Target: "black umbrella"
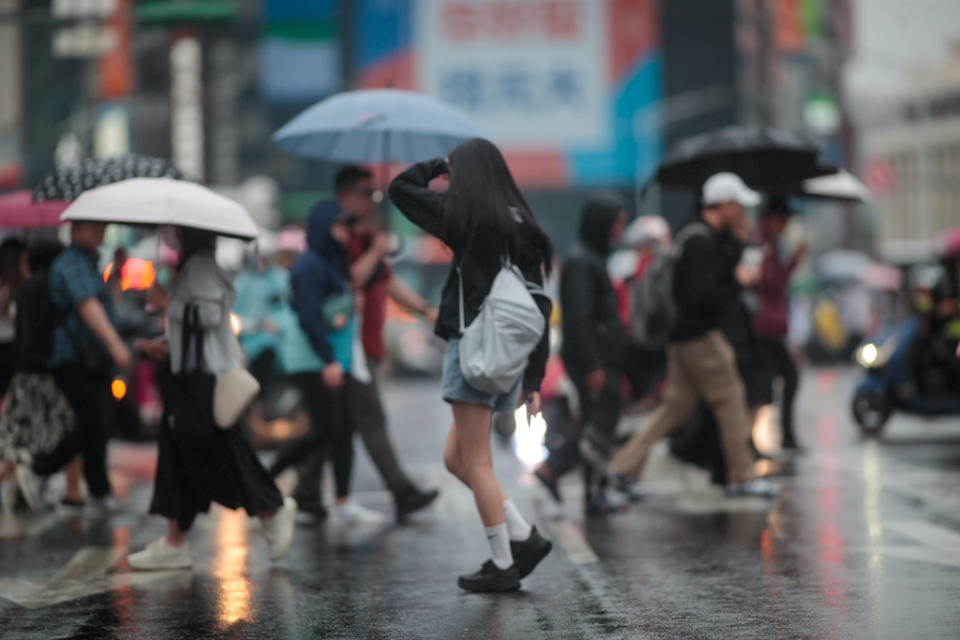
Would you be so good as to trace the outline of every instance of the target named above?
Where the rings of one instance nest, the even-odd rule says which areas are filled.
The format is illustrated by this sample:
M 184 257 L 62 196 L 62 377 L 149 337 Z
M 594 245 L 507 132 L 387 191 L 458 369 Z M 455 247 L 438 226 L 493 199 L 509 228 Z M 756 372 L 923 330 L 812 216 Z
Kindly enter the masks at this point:
M 79 164 L 61 168 L 46 177 L 33 190 L 33 201 L 56 200 L 73 200 L 84 191 L 111 183 L 133 178 L 152 178 L 167 177 L 181 180 L 184 175 L 165 158 L 131 155 L 106 158 L 88 158 Z
M 735 173 L 753 188 L 764 190 L 774 190 L 799 183 L 807 179 L 835 172 L 835 168 L 824 163 L 815 144 L 794 133 L 767 127 L 737 125 L 721 128 L 681 140 L 671 149 L 657 171 L 655 178 L 663 187 L 699 188 L 705 180 L 715 173 L 726 171 Z

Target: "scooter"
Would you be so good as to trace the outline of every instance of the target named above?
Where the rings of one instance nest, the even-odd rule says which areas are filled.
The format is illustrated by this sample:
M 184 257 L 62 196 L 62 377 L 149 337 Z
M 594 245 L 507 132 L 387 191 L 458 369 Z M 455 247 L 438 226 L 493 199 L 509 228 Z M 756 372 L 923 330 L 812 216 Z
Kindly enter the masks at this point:
M 880 333 L 857 349 L 855 355 L 856 361 L 865 370 L 865 376 L 856 388 L 851 407 L 854 418 L 865 436 L 876 437 L 881 434 L 894 411 L 924 416 L 960 415 L 960 395 L 945 390 L 920 392 L 915 379 L 911 353 L 922 329 L 922 319 L 918 315 L 913 317 Z

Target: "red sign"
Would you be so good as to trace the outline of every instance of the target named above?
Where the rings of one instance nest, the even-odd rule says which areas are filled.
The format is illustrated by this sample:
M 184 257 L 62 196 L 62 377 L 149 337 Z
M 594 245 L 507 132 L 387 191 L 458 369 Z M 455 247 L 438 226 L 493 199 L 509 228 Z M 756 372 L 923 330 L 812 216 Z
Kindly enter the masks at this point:
M 571 40 L 579 37 L 581 26 L 580 3 L 568 0 L 555 0 L 533 3 L 515 0 L 478 4 L 467 2 L 452 2 L 444 5 L 440 21 L 441 32 L 446 39 L 457 41 L 463 41 L 487 38 L 514 40 L 522 38 L 539 38 L 551 40 Z
M 888 160 L 882 159 L 874 159 L 868 163 L 864 172 L 864 180 L 874 193 L 878 195 L 887 195 L 891 193 L 896 183 L 896 171 L 893 165 Z

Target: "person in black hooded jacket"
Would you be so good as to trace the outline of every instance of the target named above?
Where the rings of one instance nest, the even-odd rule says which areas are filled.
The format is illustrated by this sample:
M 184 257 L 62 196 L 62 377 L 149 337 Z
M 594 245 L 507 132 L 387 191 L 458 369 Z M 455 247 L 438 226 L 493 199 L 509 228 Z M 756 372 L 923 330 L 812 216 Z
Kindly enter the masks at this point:
M 578 434 L 551 451 L 550 458 L 535 470 L 535 474 L 559 502 L 560 496 L 557 484 L 559 477 L 575 467 L 582 453 L 584 458 L 586 486 L 585 504 L 588 515 L 603 515 L 616 511 L 603 494 L 603 474 L 621 411 L 620 384 L 624 354 L 629 340 L 618 314 L 618 302 L 607 268 L 607 258 L 626 226 L 627 214 L 624 201 L 615 193 L 602 192 L 593 195 L 583 207 L 578 240 L 563 265 L 560 287 L 561 307 L 563 314 L 563 343 L 561 354 L 565 367 L 578 392 L 583 423 Z

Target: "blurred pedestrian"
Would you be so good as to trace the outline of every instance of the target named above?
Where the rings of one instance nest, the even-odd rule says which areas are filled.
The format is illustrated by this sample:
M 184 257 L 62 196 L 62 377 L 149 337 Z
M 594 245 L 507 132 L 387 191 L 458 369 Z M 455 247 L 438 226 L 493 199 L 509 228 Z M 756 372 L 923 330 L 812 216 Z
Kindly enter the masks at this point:
M 558 502 L 561 498 L 558 486 L 559 478 L 574 468 L 583 455 L 585 486 L 585 510 L 588 515 L 607 515 L 618 510 L 605 496 L 605 471 L 621 411 L 621 382 L 628 339 L 618 311 L 618 300 L 607 269 L 607 260 L 626 226 L 627 216 L 624 200 L 614 193 L 600 193 L 592 195 L 583 208 L 579 230 L 579 240 L 563 264 L 560 285 L 560 302 L 563 324 L 562 359 L 569 376 L 577 389 L 582 419 L 579 431 L 561 447 L 552 451 L 549 458 L 534 470 L 535 475 Z
M 335 179 L 335 189 L 339 203 L 348 216 L 350 238 L 347 246 L 353 287 L 363 295 L 363 306 L 359 324 L 362 346 L 371 374 L 370 382 L 357 381 L 350 387 L 352 411 L 354 426 L 393 497 L 398 521 L 431 503 L 439 495 L 436 489 L 422 490 L 417 487 L 401 467 L 386 429 L 387 420 L 376 378 L 379 366 L 386 356 L 383 335 L 388 297 L 434 324 L 438 315 L 426 301 L 395 275 L 385 259 L 390 252 L 389 235 L 376 229 L 372 223 L 377 207 L 373 196 L 375 191 L 371 172 L 360 167 L 348 165 L 339 171 Z
M 98 509 L 115 507 L 107 471 L 107 445 L 115 420 L 115 403 L 110 392 L 114 370 L 126 371 L 131 365 L 130 350 L 116 331 L 110 289 L 97 270 L 97 251 L 103 240 L 106 224 L 98 222 L 76 221 L 71 224 L 71 245 L 53 260 L 48 277 L 50 297 L 59 320 L 54 336 L 54 341 L 49 366 L 58 385 L 70 402 L 75 418 L 75 426 L 52 451 L 36 456 L 32 467 L 20 466 L 17 470 L 22 492 L 30 506 L 36 508 L 42 504 L 42 477 L 60 471 L 79 454 L 83 457 L 83 471 L 91 501 Z M 70 507 L 82 506 L 82 496 L 68 494 L 64 497 Z
M 614 279 L 614 286 L 618 299 L 618 310 L 621 321 L 631 339 L 627 343 L 624 361 L 624 373 L 630 385 L 631 391 L 630 400 L 646 407 L 658 400 L 658 390 L 665 374 L 666 364 L 665 350 L 661 347 L 641 344 L 633 339 L 634 289 L 658 256 L 670 250 L 672 238 L 670 227 L 666 220 L 659 216 L 647 215 L 636 218 L 623 233 L 621 244 L 635 253 L 635 265 L 631 274 L 622 280 Z
M 759 304 L 752 290 L 759 284 L 762 255 L 759 248 L 747 244 L 751 234 L 749 219 L 745 215 L 731 232 L 719 237 L 720 250 L 724 258 L 723 271 L 730 272 L 740 268 L 740 277 L 735 279 L 733 293 L 721 303 L 718 326 L 734 351 L 737 368 L 743 381 L 748 412 L 748 427 L 744 436 L 755 459 L 762 456 L 753 443 L 752 430 L 760 406 L 769 403 L 770 376 L 752 325 Z M 711 471 L 713 483 L 724 485 L 727 479 L 726 466 L 718 422 L 703 399 L 683 429 L 677 431 L 671 436 L 670 453 L 683 460 L 701 466 Z
M 238 274 L 234 283 L 237 294 L 237 299 L 233 309 L 240 321 L 239 342 L 249 363 L 249 369 L 264 389 L 276 371 L 280 336 L 279 331 L 280 318 L 289 304 L 289 275 L 286 270 L 276 264 L 276 251 L 274 238 L 261 237 L 246 269 Z
M 8 387 L 3 413 L 0 417 L 0 483 L 13 473 L 16 465 L 31 465 L 35 455 L 52 450 L 73 426 L 74 418 L 69 402 L 50 374 L 48 366 L 56 323 L 56 314 L 49 296 L 48 275 L 50 266 L 62 249 L 60 242 L 40 240 L 29 246 L 29 276 L 16 291 L 16 352 L 10 356 L 14 374 Z M 79 475 L 71 472 L 67 494 L 75 496 L 79 495 Z
M 236 296 L 228 275 L 215 263 L 215 234 L 204 231 L 177 228 L 181 262 L 178 276 L 172 285 L 167 310 L 167 337 L 136 341 L 135 347 L 157 360 L 169 357 L 171 377 L 165 392 L 165 415 L 158 438 L 158 461 L 150 513 L 167 518 L 167 532 L 144 549 L 127 557 L 132 568 L 140 570 L 180 569 L 193 566 L 186 535 L 197 516 L 215 502 L 231 509 L 244 508 L 250 516 L 262 519 L 262 531 L 270 546 L 270 559 L 278 559 L 287 553 L 293 538 L 296 503 L 292 498 L 284 499 L 238 427 L 218 428 L 213 417 L 214 386 L 217 376 L 241 366 L 240 355 L 228 315 Z
M 782 382 L 782 398 L 780 412 L 783 449 L 794 449 L 798 447 L 794 429 L 794 403 L 798 387 L 799 379 L 796 365 L 786 343 L 789 327 L 789 301 L 787 290 L 790 278 L 799 263 L 806 254 L 806 245 L 802 244 L 790 255 L 786 254 L 783 237 L 790 215 L 789 205 L 784 197 L 771 198 L 760 218 L 759 231 L 759 246 L 763 253 L 760 279 L 754 291 L 759 303 L 759 309 L 752 322 L 762 357 L 766 365 L 768 382 L 763 404 L 770 404 L 773 400 L 773 381 L 779 378 Z
M 363 507 L 350 498 L 351 475 L 354 456 L 350 387 L 357 382 L 351 375 L 365 377 L 366 366 L 361 353 L 355 353 L 356 312 L 354 295 L 349 279 L 346 246 L 349 234 L 344 214 L 337 202 L 326 200 L 314 206 L 307 220 L 307 249 L 294 260 L 290 270 L 295 315 L 284 329 L 282 356 L 285 370 L 301 393 L 311 424 L 308 433 L 282 446 L 270 470 L 274 478 L 291 466 L 299 464 L 332 446 L 336 498 L 334 510 L 339 520 L 348 523 L 382 521 L 381 514 Z M 306 511 L 319 515 L 324 513 L 315 479 L 304 482 L 297 496 L 312 501 L 304 506 Z M 317 476 L 322 468 L 322 458 L 315 458 Z
M 484 392 L 467 383 L 460 362 L 461 329 L 473 323 L 506 261 L 519 268 L 527 282 L 541 286 L 552 262 L 552 246 L 520 192 L 499 150 L 487 140 L 473 139 L 460 144 L 447 159 L 437 158 L 410 166 L 392 182 L 389 197 L 407 218 L 451 247 L 455 261 L 444 287 L 435 333 L 447 341 L 442 387 L 444 399 L 452 405 L 453 423 L 445 448 L 444 457 L 446 468 L 472 490 L 493 556 L 476 573 L 459 577 L 458 584 L 462 589 L 479 592 L 518 590 L 521 578 L 529 574 L 551 549 L 552 545 L 529 525 L 498 483 L 493 470 L 490 436 L 493 411 L 512 411 L 525 397 L 530 415 L 540 413 L 540 389 L 549 348 L 547 330 L 528 359 L 525 372 L 519 376 L 509 392 L 502 394 Z M 544 295 L 534 297 L 549 327 L 551 303 Z M 432 180 L 448 176 L 449 188 L 443 195 L 428 188 Z
M 636 479 L 641 475 L 652 445 L 681 425 L 694 409 L 698 398 L 703 397 L 719 424 L 722 448 L 727 469 L 727 494 L 768 496 L 776 494 L 776 486 L 754 478 L 751 455 L 747 443 L 750 424 L 743 381 L 737 369 L 734 351 L 719 327 L 724 303 L 737 293 L 737 280 L 747 286 L 748 275 L 739 267 L 733 267 L 722 249 L 721 240 L 743 222 L 745 208 L 758 205 L 761 196 L 748 188 L 739 177 L 731 173 L 719 173 L 708 179 L 703 186 L 701 215 L 678 235 L 680 254 L 674 273 L 673 292 L 678 314 L 667 349 L 667 387 L 663 405 L 654 414 L 645 429 L 635 434 L 613 457 L 613 468 L 621 475 Z
M 17 348 L 15 344 L 15 319 L 16 309 L 15 298 L 18 287 L 28 276 L 27 259 L 27 245 L 18 238 L 7 238 L 0 245 L 0 400 L 4 395 L 8 385 L 14 374 Z
M 952 391 L 960 391 L 960 369 L 950 356 L 960 348 L 960 229 L 950 229 L 943 234 L 940 262 L 942 272 L 931 293 L 932 308 L 929 315 L 930 319 L 932 359 L 936 366 L 944 369 L 948 387 Z

